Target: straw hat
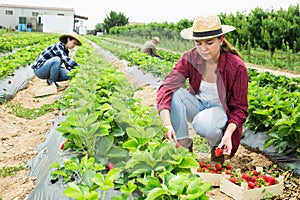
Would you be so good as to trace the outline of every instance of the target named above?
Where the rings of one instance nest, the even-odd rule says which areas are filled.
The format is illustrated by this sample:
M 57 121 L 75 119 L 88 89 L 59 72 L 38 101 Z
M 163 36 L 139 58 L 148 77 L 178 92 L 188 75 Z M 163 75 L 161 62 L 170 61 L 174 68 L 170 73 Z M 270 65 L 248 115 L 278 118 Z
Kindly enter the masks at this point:
M 154 37 L 153 40 L 155 40 L 158 44 L 160 41 L 159 37 Z
M 59 39 L 61 42 L 66 38 L 69 37 L 77 40 L 78 43 L 77 46 L 82 46 L 82 44 L 80 40 L 78 38 L 78 34 L 74 32 L 70 33 L 66 33 L 60 36 Z
M 235 27 L 227 25 L 221 25 L 221 22 L 218 16 L 199 16 L 197 17 L 196 17 L 191 28 L 187 28 L 183 30 L 182 30 L 180 34 L 182 38 L 190 40 L 201 40 L 208 39 L 220 36 L 232 31 L 235 30 Z

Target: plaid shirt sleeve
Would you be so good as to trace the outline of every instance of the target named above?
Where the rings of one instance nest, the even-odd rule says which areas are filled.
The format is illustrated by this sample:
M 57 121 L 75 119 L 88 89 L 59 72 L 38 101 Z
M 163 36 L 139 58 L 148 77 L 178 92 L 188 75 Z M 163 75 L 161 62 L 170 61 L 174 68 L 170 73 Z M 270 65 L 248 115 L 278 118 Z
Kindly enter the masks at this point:
M 66 48 L 65 50 L 65 44 L 61 43 L 57 43 L 50 46 L 46 49 L 43 52 L 34 63 L 33 62 L 32 68 L 38 68 L 45 62 L 53 57 L 57 56 L 58 57 L 61 59 L 62 63 L 64 63 L 67 69 L 70 70 L 74 68 L 75 66 L 79 66 L 79 64 L 69 57 L 69 52 Z

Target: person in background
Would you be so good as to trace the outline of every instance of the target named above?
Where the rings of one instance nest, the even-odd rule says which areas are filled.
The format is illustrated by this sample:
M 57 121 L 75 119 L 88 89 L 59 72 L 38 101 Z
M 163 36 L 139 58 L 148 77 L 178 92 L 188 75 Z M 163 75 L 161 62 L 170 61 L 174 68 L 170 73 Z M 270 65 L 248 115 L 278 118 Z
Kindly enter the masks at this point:
M 227 25 L 222 25 L 218 16 L 199 16 L 195 18 L 192 27 L 181 31 L 181 37 L 188 40 L 192 40 L 196 46 L 183 54 L 173 69 L 165 78 L 163 82 L 158 89 L 156 101 L 158 111 L 164 125 L 169 130 L 165 133 L 165 137 L 171 141 L 178 143 L 192 151 L 193 140 L 189 137 L 188 126 L 188 122 L 191 122 L 193 128 L 197 134 L 207 139 L 211 149 L 211 160 L 217 162 L 224 162 L 224 155 L 231 157 L 235 154 L 239 146 L 242 133 L 243 124 L 248 116 L 248 72 L 239 52 L 225 39 L 225 34 L 235 30 L 235 27 Z M 217 147 L 222 148 L 224 154 L 220 157 L 215 156 L 214 151 Z M 189 86 L 187 90 L 182 87 L 187 79 L 189 80 Z
M 75 67 L 80 65 L 72 59 L 69 55 L 69 51 L 77 46 L 81 46 L 82 44 L 78 38 L 77 33 L 73 32 L 64 34 L 59 37 L 59 42 L 51 45 L 43 51 L 41 55 L 36 59 L 32 66 L 32 68 L 36 76 L 41 79 L 47 79 L 47 84 L 56 86 L 57 90 L 62 90 L 66 87 L 61 86 L 56 82 L 69 80 L 68 73 L 71 70 Z
M 146 42 L 145 43 L 142 47 L 141 49 L 143 53 L 145 53 L 153 57 L 158 57 L 156 58 L 162 59 L 162 57 L 157 53 L 156 48 L 156 43 L 157 45 L 160 41 L 159 37 L 154 37 L 153 39 Z

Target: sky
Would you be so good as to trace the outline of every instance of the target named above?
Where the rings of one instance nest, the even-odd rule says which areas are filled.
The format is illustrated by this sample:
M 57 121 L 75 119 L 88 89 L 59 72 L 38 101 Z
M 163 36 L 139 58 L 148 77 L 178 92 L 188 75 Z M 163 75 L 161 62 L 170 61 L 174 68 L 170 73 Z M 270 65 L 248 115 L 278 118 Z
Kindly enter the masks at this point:
M 110 11 L 114 11 L 118 13 L 122 13 L 129 18 L 129 22 L 140 22 L 144 23 L 157 22 L 172 22 L 176 23 L 182 19 L 188 19 L 193 20 L 195 16 L 204 15 L 217 15 L 221 13 L 234 14 L 237 12 L 248 13 L 255 8 L 259 7 L 265 10 L 278 10 L 281 8 L 285 10 L 290 6 L 300 4 L 300 0 L 204 0 L 135 0 L 56 0 L 0 0 L 0 3 L 7 4 L 29 5 L 38 6 L 69 8 L 74 8 L 76 16 L 77 15 L 88 17 L 88 20 L 83 20 L 83 24 L 89 29 L 94 29 L 97 23 L 102 23 L 105 18 L 109 15 Z

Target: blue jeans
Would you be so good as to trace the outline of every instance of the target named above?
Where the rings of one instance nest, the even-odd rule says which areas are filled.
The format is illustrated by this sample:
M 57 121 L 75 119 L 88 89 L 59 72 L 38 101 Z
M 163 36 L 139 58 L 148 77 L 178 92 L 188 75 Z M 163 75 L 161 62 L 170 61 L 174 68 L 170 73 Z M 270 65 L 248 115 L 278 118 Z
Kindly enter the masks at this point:
M 56 83 L 56 82 L 69 80 L 68 73 L 69 71 L 60 65 L 62 64 L 60 57 L 52 57 L 52 58 L 48 60 L 39 68 L 34 68 L 34 72 L 37 77 L 41 79 L 49 79 L 49 84 Z
M 216 146 L 220 143 L 223 135 L 223 130 L 225 126 L 228 119 L 225 111 L 220 103 L 215 103 L 211 101 L 201 102 L 197 97 L 186 90 L 180 87 L 173 95 L 172 99 L 170 115 L 172 124 L 175 132 L 178 139 L 181 139 L 189 137 L 188 126 L 188 122 L 192 123 L 193 128 L 198 135 L 207 139 L 211 147 Z

